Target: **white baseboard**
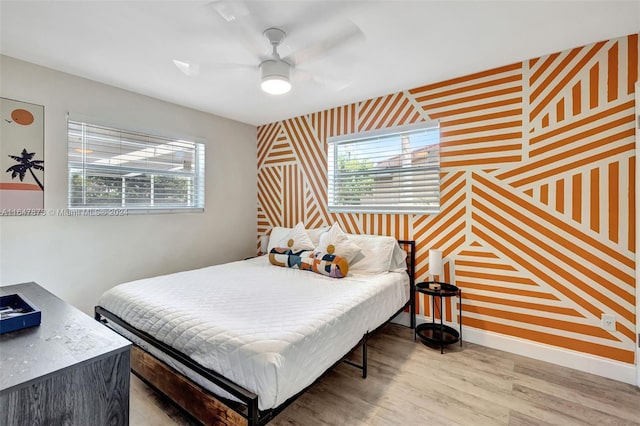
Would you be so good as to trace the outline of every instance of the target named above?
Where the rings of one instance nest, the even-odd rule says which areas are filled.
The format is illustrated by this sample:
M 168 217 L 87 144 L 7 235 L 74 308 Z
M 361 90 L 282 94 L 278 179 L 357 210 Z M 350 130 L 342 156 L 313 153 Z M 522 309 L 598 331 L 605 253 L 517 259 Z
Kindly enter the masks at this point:
M 463 342 L 468 342 L 496 349 L 574 369 L 638 386 L 638 378 L 635 365 L 618 362 L 599 357 L 529 341 L 488 331 L 480 330 L 470 327 L 465 327 L 463 322 Z M 395 323 L 410 326 L 410 315 L 406 312 L 402 312 L 391 321 Z M 417 316 L 417 324 L 432 320 L 429 318 Z M 457 329 L 457 324 L 447 324 L 452 326 Z
M 410 321 L 411 315 L 407 312 L 401 312 L 401 313 L 394 317 L 390 322 L 410 327 Z

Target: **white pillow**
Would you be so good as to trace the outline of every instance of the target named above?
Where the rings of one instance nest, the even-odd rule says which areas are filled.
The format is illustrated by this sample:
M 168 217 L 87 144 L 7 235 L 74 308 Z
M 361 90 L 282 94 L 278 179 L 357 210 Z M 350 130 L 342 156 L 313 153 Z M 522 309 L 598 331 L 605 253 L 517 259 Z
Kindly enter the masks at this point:
M 314 244 L 314 247 L 318 245 L 319 243 L 320 238 L 324 232 L 325 233 L 326 232 L 331 228 L 327 226 L 324 227 L 312 229 L 307 229 L 308 234 Z
M 350 265 L 352 261 L 361 251 L 359 246 L 349 240 L 347 234 L 343 232 L 338 223 L 336 221 L 329 230 L 321 235 L 318 246 L 315 249 L 316 252 L 320 251 L 321 252 L 328 253 L 328 246 L 331 245 L 335 248 L 332 254 L 345 258 Z
M 272 249 L 279 246 L 280 241 L 284 239 L 292 230 L 292 228 L 290 228 L 277 226 L 272 228 L 267 249 L 267 253 L 270 253 Z
M 273 248 L 278 247 L 287 247 L 286 243 L 287 243 L 294 228 L 276 226 L 272 228 L 267 247 L 267 253 L 270 253 Z M 320 236 L 330 228 L 328 226 L 320 228 L 306 230 L 307 234 L 311 240 L 312 246 L 309 250 L 315 248 L 319 243 Z M 284 241 L 284 246 L 279 245 Z
M 388 236 L 368 235 L 359 235 L 349 234 L 348 239 L 360 247 L 361 251 L 350 265 L 350 271 L 356 273 L 373 274 L 382 273 L 398 269 L 404 261 L 406 254 L 399 246 L 396 239 Z M 398 250 L 396 253 L 396 246 Z
M 398 244 L 396 240 L 396 243 L 394 247 L 394 251 L 392 256 L 391 263 L 389 270 L 392 271 L 406 271 L 408 266 L 406 261 L 407 255 L 406 251 L 400 247 L 399 242 Z
M 280 239 L 278 243 L 277 247 L 287 248 L 288 247 L 297 250 L 313 250 L 315 246 L 311 240 L 302 222 L 299 222 L 287 235 Z

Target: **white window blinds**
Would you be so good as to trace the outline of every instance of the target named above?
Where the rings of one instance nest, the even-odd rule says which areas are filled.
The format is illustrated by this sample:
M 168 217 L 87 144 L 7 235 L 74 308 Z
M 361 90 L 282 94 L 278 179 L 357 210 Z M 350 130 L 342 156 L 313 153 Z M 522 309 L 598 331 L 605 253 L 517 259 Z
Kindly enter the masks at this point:
M 68 124 L 68 161 L 69 181 L 68 204 L 70 208 L 125 208 L 130 211 L 167 211 L 204 210 L 204 143 L 169 138 L 76 121 L 69 119 Z
M 328 207 L 331 212 L 401 213 L 438 213 L 440 208 L 440 164 L 439 151 L 440 133 L 438 124 L 433 122 L 423 123 L 389 129 L 342 136 L 328 139 Z

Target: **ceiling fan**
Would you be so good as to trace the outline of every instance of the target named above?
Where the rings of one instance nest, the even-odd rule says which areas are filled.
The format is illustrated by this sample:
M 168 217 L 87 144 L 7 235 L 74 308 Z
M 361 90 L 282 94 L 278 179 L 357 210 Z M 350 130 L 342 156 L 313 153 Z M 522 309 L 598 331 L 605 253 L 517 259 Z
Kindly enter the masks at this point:
M 286 34 L 283 30 L 276 28 L 269 28 L 264 31 L 264 36 L 270 41 L 272 48 L 272 58 L 262 61 L 259 66 L 261 75 L 261 86 L 262 90 L 269 94 L 278 95 L 289 92 L 291 88 L 290 78 L 291 70 L 291 64 L 281 58 L 277 50 L 278 46 L 284 41 Z
M 228 23 L 232 33 L 258 61 L 252 65 L 246 64 L 213 64 L 210 68 L 219 69 L 248 68 L 259 71 L 261 89 L 268 94 L 279 95 L 289 92 L 292 87 L 292 79 L 298 82 L 313 81 L 334 90 L 341 90 L 351 83 L 343 78 L 336 79 L 313 71 L 313 63 L 322 58 L 329 58 L 333 52 L 350 44 L 364 39 L 364 35 L 356 24 L 344 18 L 326 30 L 331 34 L 321 40 L 316 40 L 282 58 L 279 51 L 288 35 L 282 27 L 270 26 L 262 32 L 263 40 L 257 40 L 255 15 L 250 12 L 245 2 L 220 0 L 212 3 L 215 11 Z M 202 70 L 199 63 L 174 59 L 173 62 L 178 69 L 188 76 L 198 75 Z M 294 36 L 291 40 L 301 42 L 305 37 L 305 29 L 299 24 L 290 23 Z M 265 52 L 265 37 L 269 44 L 270 52 Z M 285 47 L 290 48 L 290 41 Z

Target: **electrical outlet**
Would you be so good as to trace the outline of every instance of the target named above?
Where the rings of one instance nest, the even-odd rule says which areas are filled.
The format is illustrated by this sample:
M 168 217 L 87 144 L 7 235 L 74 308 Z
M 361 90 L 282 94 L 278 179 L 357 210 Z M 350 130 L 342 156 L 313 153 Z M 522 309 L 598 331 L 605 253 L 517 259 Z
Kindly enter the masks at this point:
M 601 319 L 602 323 L 602 327 L 606 330 L 611 331 L 616 331 L 616 316 L 612 314 L 602 314 Z

